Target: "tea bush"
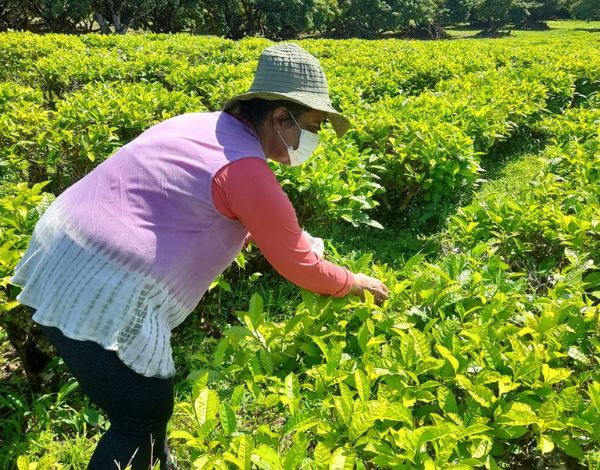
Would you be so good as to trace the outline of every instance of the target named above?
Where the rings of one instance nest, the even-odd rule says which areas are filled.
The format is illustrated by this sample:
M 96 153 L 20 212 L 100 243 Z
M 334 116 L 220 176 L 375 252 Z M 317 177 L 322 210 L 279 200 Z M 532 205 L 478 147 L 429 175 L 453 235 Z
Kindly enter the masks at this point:
M 599 463 L 600 425 L 600 343 L 598 253 L 599 192 L 597 111 L 583 108 L 570 111 L 546 124 L 555 131 L 555 144 L 542 153 L 543 166 L 524 202 L 508 198 L 463 208 L 452 221 L 447 236 L 457 251 L 429 264 L 421 254 L 409 259 L 399 272 L 376 266 L 374 272 L 391 286 L 391 296 L 384 306 L 304 294 L 304 301 L 287 321 L 270 321 L 259 296 L 252 297 L 249 310 L 235 313 L 241 323 L 226 330 L 213 355 L 196 373 L 190 399 L 177 404 L 177 425 L 169 437 L 186 443 L 181 450 L 186 459 L 203 468 L 408 468 L 513 468 L 533 465 L 526 448 L 544 462 L 558 452 L 576 461 L 586 461 L 592 469 Z M 544 258 L 535 273 L 547 275 L 544 286 L 536 285 L 522 263 L 539 253 L 557 256 L 553 263 Z M 356 270 L 367 270 L 371 258 L 365 257 L 350 267 Z
M 55 197 L 51 194 L 43 191 L 47 183 L 39 183 L 31 186 L 26 183 L 3 183 L 0 187 L 0 312 L 9 310 L 18 304 L 12 294 L 9 282 L 15 267 L 27 247 L 31 235 L 36 222 Z
M 538 175 L 531 183 L 530 191 L 516 199 L 502 194 L 478 204 L 461 208 L 454 218 L 455 223 L 452 229 L 452 240 L 456 240 L 461 248 L 472 246 L 483 240 L 490 240 L 505 258 L 523 269 L 543 271 L 547 275 L 550 270 L 565 263 L 564 249 L 590 254 L 596 263 L 600 262 L 599 254 L 600 210 L 598 199 L 600 188 L 600 163 L 597 158 L 600 151 L 600 115 L 597 109 L 575 108 L 567 111 L 564 115 L 546 120 L 544 125 L 553 135 L 553 144 L 543 152 L 543 165 Z
M 46 109 L 42 91 L 8 82 L 0 82 L 0 182 L 8 180 L 13 182 L 33 180 L 42 181 L 47 179 L 47 172 L 43 164 L 45 158 L 40 149 L 39 141 L 50 128 L 50 112 Z M 32 178 L 28 178 L 31 173 Z
M 532 298 L 527 293 L 527 283 L 484 244 L 468 253 L 450 256 L 432 265 L 414 257 L 400 273 L 381 272 L 394 292 L 386 306 L 318 298 L 308 294 L 289 321 L 270 322 L 258 295 L 252 298 L 248 312 L 237 312 L 241 325 L 229 328 L 215 350 L 214 359 L 197 372 L 191 399 L 177 404 L 177 425 L 169 437 L 186 442 L 182 450 L 194 464 L 204 468 L 225 468 L 229 463 L 238 468 L 312 468 L 459 468 L 499 468 L 533 442 L 540 456 L 558 449 L 580 461 L 599 446 L 598 405 L 600 383 L 594 368 L 599 358 L 598 310 L 586 293 L 582 276 L 591 264 L 572 255 L 570 264 L 556 273 L 555 283 L 545 295 Z
M 500 145 L 510 149 L 515 135 L 540 142 L 539 168 L 521 193 L 491 195 L 458 208 L 440 237 L 440 253 L 435 260 L 420 253 L 392 267 L 375 264 L 372 254 L 342 257 L 329 245 L 329 259 L 380 277 L 390 286 L 391 297 L 384 305 L 303 294 L 301 304 L 265 305 L 260 295 L 248 293 L 249 308 L 238 312 L 219 337 L 202 345 L 208 352 L 191 355 L 190 391 L 177 406 L 169 437 L 184 468 L 343 469 L 390 468 L 512 468 L 600 464 L 600 343 L 599 338 L 600 156 L 600 44 L 589 39 L 568 37 L 515 44 L 509 40 L 424 43 L 397 40 L 365 41 L 304 40 L 299 43 L 320 59 L 328 77 L 332 98 L 354 124 L 342 139 L 325 128 L 316 156 L 302 168 L 272 167 L 304 224 L 324 229 L 342 219 L 356 227 L 394 225 L 421 202 L 441 204 L 482 184 Z M 36 221 L 52 198 L 153 124 L 180 113 L 219 110 L 228 98 L 250 87 L 258 54 L 270 42 L 264 39 L 228 40 L 184 35 L 72 36 L 0 33 L 0 299 L 3 312 L 15 308 L 16 288 L 7 281 L 26 246 Z M 221 277 L 213 289 L 228 288 L 227 279 Z M 245 285 L 250 292 L 260 273 Z
M 384 191 L 372 191 L 373 177 L 368 177 L 358 192 L 366 197 L 363 204 L 345 196 L 336 201 L 336 207 L 319 205 L 321 187 L 327 184 L 357 188 L 358 180 L 353 183 L 347 179 L 353 169 L 336 170 L 336 182 L 330 176 L 319 181 L 301 171 L 286 175 L 292 186 L 304 188 L 302 196 L 293 198 L 302 213 L 323 221 L 338 219 L 341 210 L 349 220 L 370 223 L 369 211 L 378 204 L 401 211 L 416 200 L 440 201 L 458 190 L 470 189 L 481 178 L 480 163 L 500 140 L 508 139 L 516 130 L 535 129 L 545 113 L 560 111 L 597 88 L 600 71 L 598 51 L 592 47 L 587 55 L 580 50 L 585 43 L 568 40 L 550 42 L 514 49 L 502 41 L 467 51 L 456 43 L 436 44 L 435 48 L 423 43 L 391 40 L 377 41 L 358 60 L 346 51 L 353 46 L 358 52 L 367 46 L 362 41 L 305 40 L 300 43 L 320 59 L 328 75 L 334 103 L 342 107 L 356 125 L 349 137 L 356 141 L 362 167 L 382 185 Z M 238 42 L 213 38 L 196 38 L 192 36 L 134 35 L 121 38 L 94 36 L 69 37 L 58 35 L 37 36 L 9 33 L 1 35 L 0 48 L 4 52 L 4 73 L 17 83 L 44 92 L 43 104 L 50 111 L 60 109 L 71 93 L 88 93 L 100 83 L 152 83 L 199 99 L 198 109 L 218 110 L 227 98 L 248 88 L 251 83 L 257 55 L 269 42 L 262 39 L 249 39 Z M 96 129 L 91 138 L 106 140 L 99 147 L 79 152 L 82 159 L 93 158 L 81 170 L 86 171 L 94 166 L 93 160 L 106 158 L 122 140 L 112 138 L 108 129 Z M 71 151 L 55 144 L 56 136 L 40 151 L 51 155 L 48 160 L 65 159 L 64 167 L 71 167 Z M 141 132 L 147 121 L 142 119 L 131 135 Z M 106 97 L 103 107 L 111 107 L 113 97 Z M 29 179 L 36 181 L 43 179 L 45 172 L 35 171 L 42 174 Z M 175 105 L 170 113 L 182 112 Z M 42 130 L 45 118 L 38 117 Z M 16 123 L 26 119 L 16 115 Z M 346 159 L 355 165 L 356 157 Z M 567 47 L 565 54 L 558 49 Z

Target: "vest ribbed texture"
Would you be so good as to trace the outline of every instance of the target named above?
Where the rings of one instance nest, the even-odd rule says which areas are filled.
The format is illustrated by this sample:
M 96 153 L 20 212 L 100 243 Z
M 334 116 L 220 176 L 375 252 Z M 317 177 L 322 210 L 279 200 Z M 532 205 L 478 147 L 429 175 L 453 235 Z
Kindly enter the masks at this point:
M 57 198 L 37 223 L 29 247 L 16 269 L 11 282 L 24 287 L 17 300 L 36 309 L 34 320 L 42 324 L 60 328 L 66 336 L 76 339 L 92 340 L 117 353 L 126 365 L 144 376 L 170 377 L 175 374 L 170 344 L 171 330 L 189 315 L 215 278 L 233 261 L 241 249 L 247 230 L 239 221 L 226 218 L 216 208 L 212 200 L 212 181 L 217 172 L 230 162 L 251 157 L 265 158 L 259 139 L 236 119 L 225 112 L 183 114 L 157 124 L 123 147 Z

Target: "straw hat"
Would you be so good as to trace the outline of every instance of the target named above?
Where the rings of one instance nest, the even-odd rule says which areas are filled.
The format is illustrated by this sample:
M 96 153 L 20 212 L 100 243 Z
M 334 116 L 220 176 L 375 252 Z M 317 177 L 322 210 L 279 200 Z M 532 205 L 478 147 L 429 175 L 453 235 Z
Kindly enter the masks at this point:
M 300 104 L 312 109 L 324 112 L 331 123 L 338 136 L 341 137 L 347 130 L 350 124 L 348 120 L 332 106 L 328 91 L 327 80 L 318 60 L 298 45 L 289 43 L 283 43 L 266 48 L 260 55 L 253 83 L 248 92 L 234 97 L 225 104 L 223 110 L 228 111 L 234 110 L 239 101 L 255 98 L 261 98 L 269 100 L 289 100 Z

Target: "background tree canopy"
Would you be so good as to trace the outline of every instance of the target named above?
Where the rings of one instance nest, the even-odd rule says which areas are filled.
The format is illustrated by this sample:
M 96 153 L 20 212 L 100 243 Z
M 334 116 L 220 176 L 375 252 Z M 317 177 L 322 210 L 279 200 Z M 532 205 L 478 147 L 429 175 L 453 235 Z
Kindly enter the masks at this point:
M 237 39 L 247 36 L 262 36 L 272 39 L 288 39 L 314 35 L 343 38 L 350 37 L 371 38 L 389 34 L 438 38 L 444 35 L 442 27 L 467 23 L 492 33 L 509 24 L 516 28 L 537 28 L 545 26 L 544 20 L 571 15 L 579 19 L 600 19 L 600 3 L 596 0 L 222 0 L 24 0 L 0 0 L 0 31 L 13 30 L 71 33 L 92 32 L 124 34 L 131 28 L 158 33 L 172 33 L 184 31 L 200 34 L 211 34 Z

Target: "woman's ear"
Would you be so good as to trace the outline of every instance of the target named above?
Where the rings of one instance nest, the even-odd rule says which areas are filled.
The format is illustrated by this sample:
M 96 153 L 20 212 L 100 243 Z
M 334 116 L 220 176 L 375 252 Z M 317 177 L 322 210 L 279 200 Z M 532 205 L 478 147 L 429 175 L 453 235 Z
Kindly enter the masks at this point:
M 287 126 L 287 122 L 289 119 L 289 111 L 283 106 L 278 106 L 273 110 L 271 119 L 273 127 L 276 131 L 277 129 L 281 130 Z

